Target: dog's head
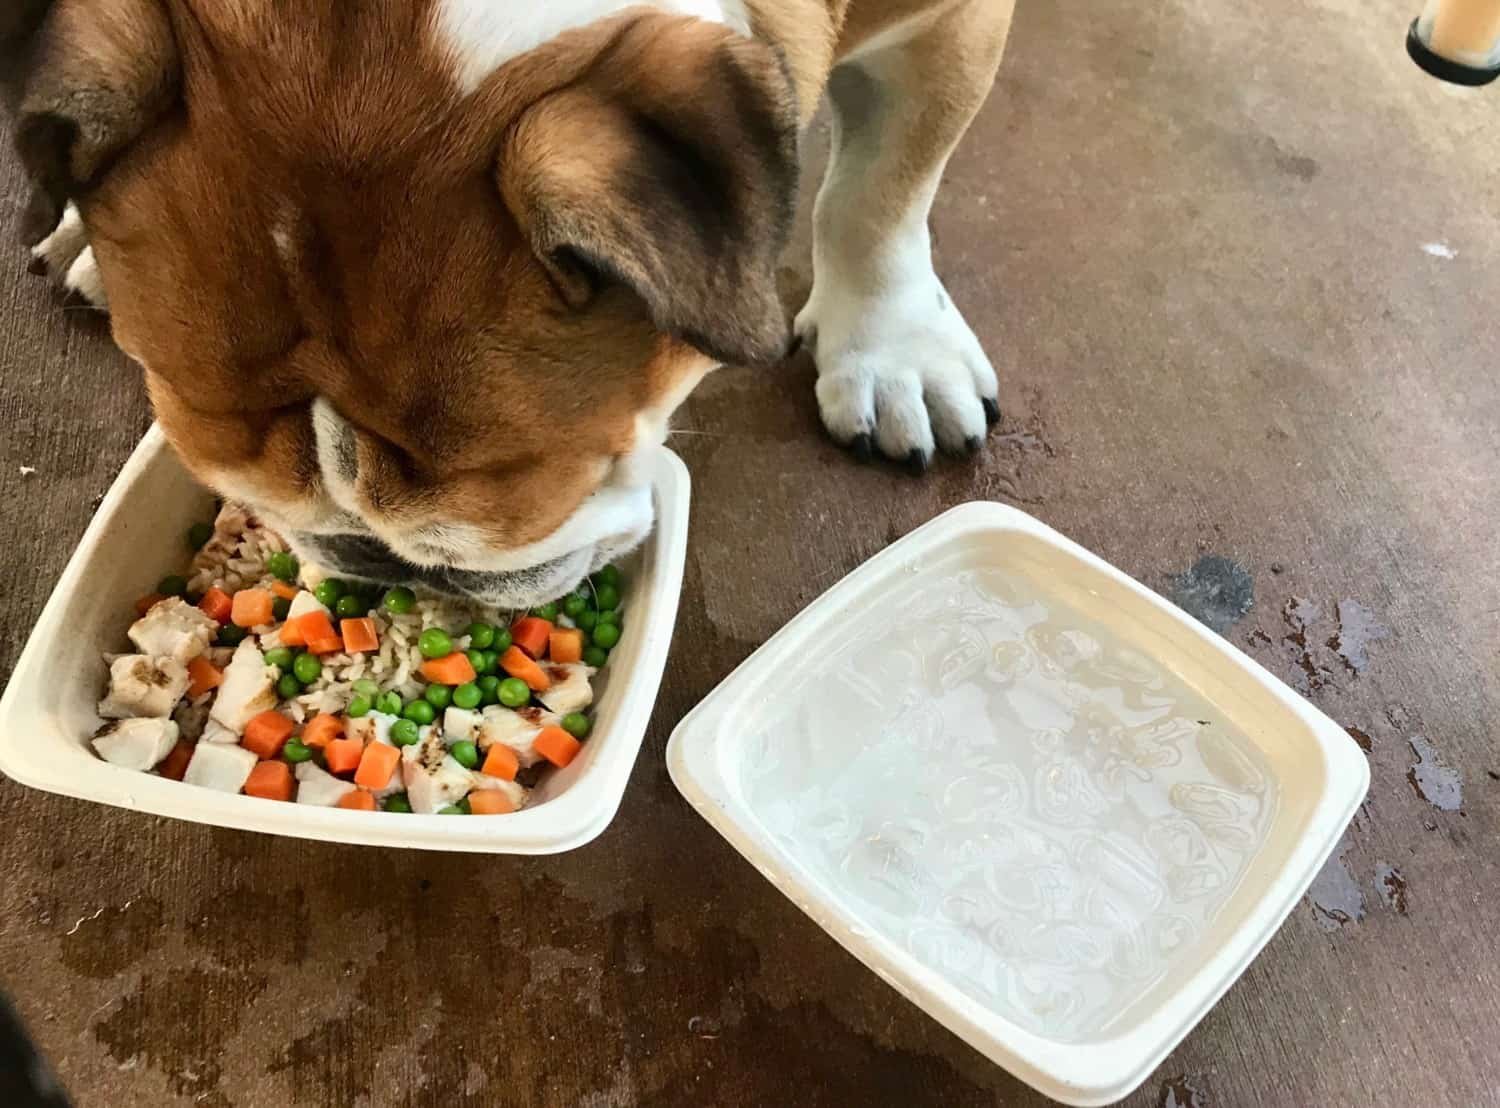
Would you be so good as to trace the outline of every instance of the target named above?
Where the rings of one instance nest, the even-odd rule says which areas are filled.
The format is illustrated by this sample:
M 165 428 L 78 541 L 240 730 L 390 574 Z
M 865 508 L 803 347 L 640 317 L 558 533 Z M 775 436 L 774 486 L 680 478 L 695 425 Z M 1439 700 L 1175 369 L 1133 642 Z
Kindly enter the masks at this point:
M 25 223 L 33 241 L 53 229 L 68 201 L 79 205 L 104 279 L 117 343 L 144 367 L 157 418 L 192 471 L 221 492 L 250 502 L 331 571 L 380 579 L 405 579 L 514 605 L 554 596 L 645 534 L 652 515 L 640 459 L 664 438 L 667 416 L 717 363 L 766 364 L 782 356 L 789 337 L 774 278 L 795 197 L 797 112 L 793 90 L 772 50 L 718 25 L 639 9 L 563 33 L 479 76 L 444 40 L 438 0 L 283 5 L 175 0 L 22 0 L 0 32 L 18 51 L 17 146 L 35 187 Z

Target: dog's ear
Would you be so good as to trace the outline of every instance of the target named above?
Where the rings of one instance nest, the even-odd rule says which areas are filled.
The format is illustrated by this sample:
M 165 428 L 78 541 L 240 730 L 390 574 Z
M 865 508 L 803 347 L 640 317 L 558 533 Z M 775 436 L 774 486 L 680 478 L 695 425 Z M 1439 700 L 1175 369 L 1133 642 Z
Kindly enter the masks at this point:
M 764 364 L 783 357 L 790 337 L 777 289 L 776 268 L 796 204 L 798 116 L 793 88 L 777 56 L 767 47 L 711 23 L 650 13 L 624 23 L 582 77 L 530 106 L 513 124 L 498 155 L 497 177 L 504 200 L 569 304 L 581 309 L 606 281 L 626 286 L 642 299 L 656 327 L 725 362 Z
M 66 202 L 88 188 L 117 155 L 172 105 L 177 95 L 179 67 L 171 23 L 159 0 L 6 0 L 15 6 L 0 17 L 0 74 L 16 112 L 15 144 L 33 189 L 21 230 L 29 245 L 41 240 L 57 225 Z

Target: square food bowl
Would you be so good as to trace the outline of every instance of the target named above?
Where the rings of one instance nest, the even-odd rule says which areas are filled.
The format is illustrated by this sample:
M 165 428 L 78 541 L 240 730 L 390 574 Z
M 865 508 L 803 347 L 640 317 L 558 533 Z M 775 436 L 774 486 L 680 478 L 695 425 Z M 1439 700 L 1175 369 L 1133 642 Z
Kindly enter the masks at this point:
M 948 512 L 856 569 L 767 642 L 682 721 L 668 744 L 669 769 L 680 791 L 731 844 L 846 949 L 905 996 L 1002 1067 L 1057 1101 L 1084 1106 L 1111 1104 L 1138 1086 L 1242 973 L 1304 893 L 1365 794 L 1367 762 L 1341 728 L 1219 636 L 1108 564 L 1025 514 L 994 504 L 970 504 Z
M 60 794 L 201 823 L 306 838 L 359 844 L 473 852 L 535 854 L 565 851 L 588 842 L 605 830 L 618 808 L 658 693 L 677 611 L 687 538 L 689 477 L 679 457 L 662 448 L 650 464 L 657 525 L 642 548 L 622 563 L 624 634 L 597 678 L 593 730 L 581 753 L 568 767 L 545 774 L 526 809 L 506 816 L 465 818 L 328 809 L 227 794 L 113 766 L 96 757 L 87 743 L 101 722 L 95 709 L 109 682 L 102 654 L 126 649 L 133 599 L 150 592 L 163 575 L 180 572 L 187 556 L 184 537 L 192 522 L 212 517 L 213 496 L 189 475 L 154 424 L 121 470 L 64 571 L 21 655 L 0 703 L 0 771 L 23 784 Z

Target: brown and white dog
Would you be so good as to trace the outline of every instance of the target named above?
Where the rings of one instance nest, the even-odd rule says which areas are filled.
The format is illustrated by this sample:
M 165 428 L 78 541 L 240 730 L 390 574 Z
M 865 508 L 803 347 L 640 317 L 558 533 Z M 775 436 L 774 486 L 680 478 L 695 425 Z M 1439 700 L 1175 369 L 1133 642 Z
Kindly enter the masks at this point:
M 815 206 L 815 284 L 793 327 L 818 363 L 817 399 L 829 433 L 853 449 L 924 467 L 935 451 L 972 452 L 999 414 L 995 371 L 933 270 L 926 219 L 946 161 L 994 81 L 1014 0 L 247 0 L 6 0 L 0 30 L 19 152 L 34 187 L 25 222 L 36 260 L 73 290 L 109 308 L 116 342 L 143 367 L 156 416 L 188 466 L 211 487 L 252 504 L 329 570 L 524 606 L 559 594 L 646 534 L 652 513 L 639 462 L 693 386 L 719 363 L 775 363 L 791 343 L 774 276 L 795 206 L 799 133 L 827 92 L 835 121 L 832 159 Z

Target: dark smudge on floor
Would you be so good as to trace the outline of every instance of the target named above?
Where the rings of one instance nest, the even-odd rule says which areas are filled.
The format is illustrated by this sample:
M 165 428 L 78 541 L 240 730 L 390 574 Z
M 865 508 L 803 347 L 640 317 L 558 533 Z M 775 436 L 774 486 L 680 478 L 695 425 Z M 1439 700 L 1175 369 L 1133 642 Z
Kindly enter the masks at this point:
M 1169 595 L 1174 603 L 1216 632 L 1222 634 L 1249 612 L 1254 603 L 1253 579 L 1248 571 L 1231 559 L 1218 555 L 1206 555 L 1197 559 L 1187 571 L 1169 578 Z

